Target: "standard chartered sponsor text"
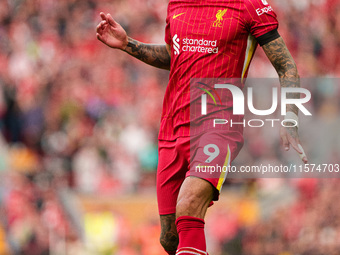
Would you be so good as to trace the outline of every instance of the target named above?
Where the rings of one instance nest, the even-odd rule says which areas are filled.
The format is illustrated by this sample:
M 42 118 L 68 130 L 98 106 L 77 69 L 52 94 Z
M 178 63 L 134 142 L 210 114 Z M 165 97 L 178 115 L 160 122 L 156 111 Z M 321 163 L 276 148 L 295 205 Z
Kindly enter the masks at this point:
M 195 39 L 183 38 L 182 43 L 183 43 L 182 50 L 185 51 L 193 52 L 206 53 L 212 53 L 216 54 L 218 53 L 217 40 L 211 40 L 199 39 Z

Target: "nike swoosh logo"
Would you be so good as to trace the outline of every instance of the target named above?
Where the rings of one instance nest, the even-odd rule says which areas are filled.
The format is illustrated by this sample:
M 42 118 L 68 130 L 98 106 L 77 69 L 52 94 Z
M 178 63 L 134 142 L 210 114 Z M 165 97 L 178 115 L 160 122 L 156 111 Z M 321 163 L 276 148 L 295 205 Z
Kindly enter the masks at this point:
M 173 19 L 175 19 L 180 16 L 186 13 L 179 13 L 181 14 L 173 15 Z

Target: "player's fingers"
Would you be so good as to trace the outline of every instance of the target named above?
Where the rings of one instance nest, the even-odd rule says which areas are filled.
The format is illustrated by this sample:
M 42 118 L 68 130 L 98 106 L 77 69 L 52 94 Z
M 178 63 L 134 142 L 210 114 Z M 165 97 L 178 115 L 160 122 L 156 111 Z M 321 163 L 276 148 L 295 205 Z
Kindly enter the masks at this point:
M 107 25 L 107 21 L 103 21 L 105 20 L 102 21 L 98 24 L 96 29 L 98 33 L 100 30 L 102 30 L 106 27 L 104 26 Z
M 102 42 L 104 42 L 102 37 L 98 32 L 96 35 L 98 40 Z
M 97 26 L 96 29 L 97 33 L 98 32 L 103 29 L 103 25 L 101 21 Z
M 295 150 L 300 154 L 304 153 L 302 152 L 299 146 L 300 142 L 296 140 L 292 139 L 291 138 L 290 143 L 291 145 L 294 149 Z
M 307 163 L 308 161 L 307 157 L 304 150 L 299 141 L 295 141 L 295 140 L 291 142 L 292 147 L 298 152 L 299 156 L 304 163 Z
M 282 144 L 285 150 L 288 151 L 290 147 L 288 139 L 286 135 L 282 135 L 281 138 Z
M 115 27 L 117 24 L 110 14 L 107 14 L 107 20 L 109 24 Z
M 302 153 L 300 154 L 299 155 L 301 159 L 304 163 L 307 163 L 308 161 L 307 157 L 303 148 L 300 143 L 299 145 L 298 143 L 298 147 Z
M 105 14 L 106 13 L 100 12 L 100 16 L 102 19 L 103 20 L 107 20 L 107 18 Z

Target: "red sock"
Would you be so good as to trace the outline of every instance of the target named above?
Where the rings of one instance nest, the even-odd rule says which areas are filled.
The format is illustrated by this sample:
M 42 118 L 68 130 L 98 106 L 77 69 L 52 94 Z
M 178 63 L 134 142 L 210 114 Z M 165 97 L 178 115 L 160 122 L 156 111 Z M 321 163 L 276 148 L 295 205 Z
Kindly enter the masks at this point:
M 194 254 L 201 255 L 206 255 L 206 245 L 204 229 L 204 225 L 205 223 L 203 219 L 187 216 L 184 216 L 177 218 L 176 222 L 177 230 L 179 237 L 179 242 L 178 249 L 176 254 L 186 255 L 186 254 L 190 255 Z

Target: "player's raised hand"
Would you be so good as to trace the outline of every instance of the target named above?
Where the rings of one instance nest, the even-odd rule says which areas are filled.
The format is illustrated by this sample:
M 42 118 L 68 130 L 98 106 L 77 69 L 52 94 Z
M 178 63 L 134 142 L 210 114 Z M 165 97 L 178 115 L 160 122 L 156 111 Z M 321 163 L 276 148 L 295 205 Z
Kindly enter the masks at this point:
M 297 151 L 301 159 L 304 163 L 307 163 L 308 161 L 307 157 L 304 151 L 298 136 L 298 131 L 297 127 L 281 127 L 280 132 L 281 140 L 285 150 L 287 151 L 290 149 L 290 145 Z
M 100 16 L 102 20 L 98 25 L 96 30 L 97 34 L 96 33 L 98 40 L 99 40 L 110 47 L 119 49 L 124 50 L 126 47 L 128 43 L 128 38 L 126 32 L 121 26 L 121 25 L 114 20 L 110 14 L 105 14 L 101 11 Z

